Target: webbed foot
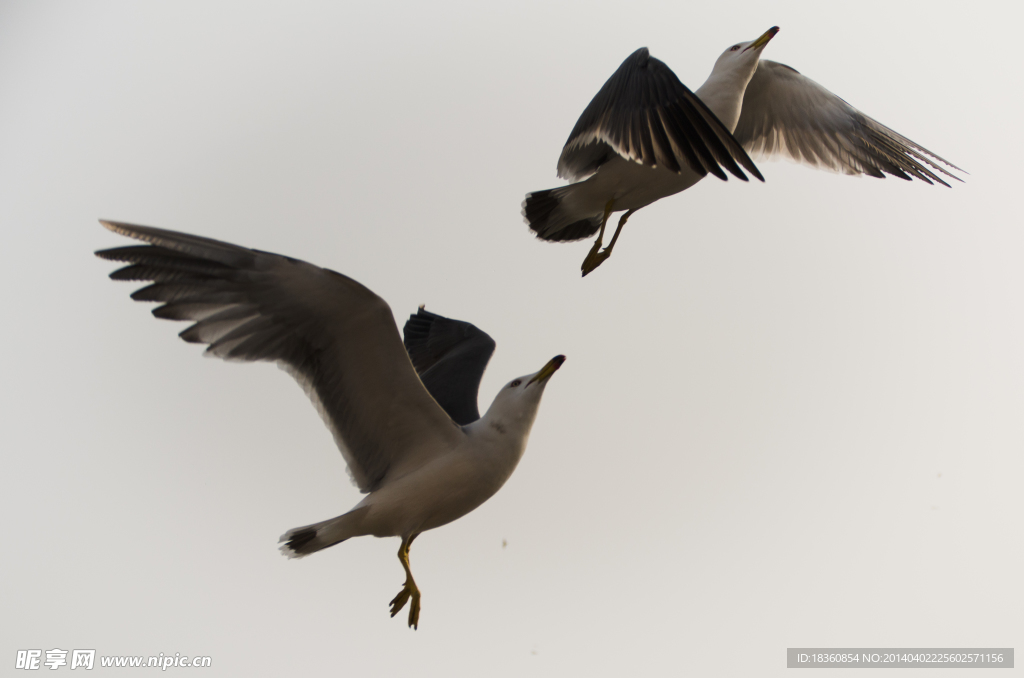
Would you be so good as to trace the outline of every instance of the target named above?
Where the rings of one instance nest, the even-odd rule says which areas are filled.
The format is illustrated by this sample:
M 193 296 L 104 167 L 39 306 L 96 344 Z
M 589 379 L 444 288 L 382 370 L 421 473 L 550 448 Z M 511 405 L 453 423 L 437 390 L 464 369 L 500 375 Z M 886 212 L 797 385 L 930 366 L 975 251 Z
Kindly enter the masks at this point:
M 610 257 L 610 248 L 601 249 L 602 242 L 599 239 L 594 245 L 584 260 L 581 269 L 584 277 L 594 270 Z
M 405 585 L 399 593 L 390 603 L 392 617 L 402 610 L 406 604 L 411 598 L 411 603 L 408 620 L 409 627 L 416 629 L 418 626 L 418 620 L 421 604 L 420 606 L 421 592 L 413 581 L 407 580 Z

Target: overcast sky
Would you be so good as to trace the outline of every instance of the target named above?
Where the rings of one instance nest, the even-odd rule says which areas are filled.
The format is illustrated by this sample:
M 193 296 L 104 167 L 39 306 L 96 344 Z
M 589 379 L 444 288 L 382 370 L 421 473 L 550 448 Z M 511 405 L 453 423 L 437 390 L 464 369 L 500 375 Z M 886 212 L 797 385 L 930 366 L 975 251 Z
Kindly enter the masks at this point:
M 431 3 L 61 2 L 0 1 L 0 303 L 4 309 L 0 497 L 4 552 L 0 567 L 0 665 L 12 666 L 17 649 L 95 649 L 99 655 L 211 655 L 216 675 L 483 676 L 784 675 L 786 647 L 1021 647 L 1024 495 L 1024 240 L 1017 161 L 1021 156 L 1020 3 L 860 2 L 856 7 L 820 2 L 435 2 Z M 357 278 L 389 302 L 400 325 L 418 306 L 475 323 L 498 342 L 480 392 L 484 409 L 500 385 L 563 352 L 569 359 L 549 385 L 523 461 L 505 488 L 479 510 L 416 541 L 411 562 L 424 598 L 419 632 L 388 616 L 388 602 L 403 585 L 397 539 L 358 538 L 297 562 L 280 557 L 276 539 L 287 529 L 339 515 L 360 500 L 329 434 L 299 388 L 274 365 L 225 364 L 176 339 L 184 325 L 156 320 L 91 252 L 128 242 L 100 228 L 98 217 L 176 229 L 302 258 Z M 632 216 L 612 259 L 584 280 L 578 269 L 590 245 L 536 242 L 518 214 L 525 192 L 556 186 L 555 161 L 580 112 L 627 55 L 645 45 L 695 90 L 727 46 L 757 37 L 773 24 L 782 28 L 763 55 L 794 67 L 873 117 L 971 172 L 954 188 L 836 175 L 782 162 L 760 162 L 766 184 L 710 180 Z

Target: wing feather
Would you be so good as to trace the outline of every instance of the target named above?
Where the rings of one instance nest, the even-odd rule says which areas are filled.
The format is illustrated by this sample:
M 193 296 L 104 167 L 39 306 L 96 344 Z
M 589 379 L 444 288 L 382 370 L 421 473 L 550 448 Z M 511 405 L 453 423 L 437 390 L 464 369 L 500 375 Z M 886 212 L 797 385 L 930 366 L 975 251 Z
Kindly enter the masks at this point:
M 373 491 L 389 477 L 397 477 L 423 464 L 461 441 L 464 434 L 428 393 L 414 369 L 399 336 L 390 308 L 380 297 L 347 276 L 294 259 L 187 234 L 115 222 L 101 222 L 110 230 L 151 244 L 98 251 L 98 257 L 130 264 L 110 275 L 116 280 L 144 280 L 154 282 L 133 294 L 137 300 L 163 302 L 153 315 L 194 323 L 179 335 L 186 341 L 208 344 L 206 353 L 229 360 L 276 361 L 298 380 L 324 418 L 347 462 L 354 481 L 363 492 Z
M 410 316 L 403 329 L 405 345 L 415 368 L 426 388 L 453 420 L 464 426 L 480 418 L 477 404 L 480 381 L 495 348 L 495 343 L 491 337 L 470 323 L 451 319 L 426 311 L 421 307 L 416 314 Z
M 963 172 L 958 167 L 862 113 L 818 84 L 788 66 L 762 58 L 745 92 L 739 123 L 734 133 L 737 140 L 755 157 L 781 155 L 809 165 L 853 175 L 862 174 L 879 178 L 889 175 L 908 180 L 915 178 L 930 184 L 950 185 L 938 175 L 963 181 L 944 167 Z
M 743 148 L 704 103 L 680 81 L 664 63 L 652 57 L 646 48 L 641 48 L 628 57 L 599 91 L 581 115 L 568 139 L 558 162 L 558 176 L 575 182 L 591 175 L 609 158 L 609 149 L 626 159 L 650 166 L 662 166 L 678 172 L 684 163 L 701 176 L 711 173 L 724 180 L 726 176 L 723 168 L 742 180 L 748 180 L 740 165 L 759 179 L 764 179 Z

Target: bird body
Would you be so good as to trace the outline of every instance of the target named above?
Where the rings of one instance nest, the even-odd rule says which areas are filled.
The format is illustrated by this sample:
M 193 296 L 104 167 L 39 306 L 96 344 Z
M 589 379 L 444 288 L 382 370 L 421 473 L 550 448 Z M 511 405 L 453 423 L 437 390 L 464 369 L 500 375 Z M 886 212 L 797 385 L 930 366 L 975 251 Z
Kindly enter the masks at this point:
M 558 175 L 576 184 L 527 194 L 522 215 L 538 239 L 567 242 L 600 234 L 582 266 L 585 276 L 608 258 L 629 215 L 659 199 L 687 190 L 711 172 L 723 180 L 727 177 L 707 163 L 696 162 L 663 111 L 669 103 L 689 92 L 664 65 L 641 49 L 631 55 L 608 81 L 580 117 L 559 158 Z M 703 103 L 741 151 L 729 146 L 732 157 L 750 170 L 748 152 L 756 157 L 785 156 L 799 162 L 845 173 L 882 177 L 888 175 L 949 186 L 938 174 L 960 180 L 938 164 L 957 167 L 867 116 L 790 67 L 760 58 L 761 52 L 779 30 L 775 26 L 756 40 L 733 45 L 719 56 L 707 81 L 691 95 Z M 605 224 L 611 213 L 625 211 L 609 246 L 600 251 Z
M 391 603 L 393 617 L 410 599 L 409 626 L 417 627 L 421 597 L 409 567 L 408 550 L 417 535 L 465 516 L 495 494 L 510 477 L 523 454 L 546 384 L 565 359 L 558 355 L 536 373 L 513 380 L 501 390 L 484 416 L 476 419 L 475 396 L 494 341 L 469 324 L 421 311 L 407 323 L 404 347 L 389 307 L 379 296 L 347 276 L 294 259 L 183 233 L 115 222 L 102 222 L 108 229 L 149 244 L 98 251 L 99 257 L 130 264 L 110 274 L 113 279 L 153 282 L 132 295 L 134 300 L 164 302 L 152 312 L 156 317 L 194 322 L 179 335 L 186 341 L 207 344 L 206 353 L 229 360 L 274 361 L 295 377 L 323 417 L 346 461 L 353 480 L 366 497 L 351 510 L 338 517 L 290 530 L 281 538 L 283 554 L 300 558 L 356 536 L 402 537 L 399 558 L 406 573 L 406 585 Z M 474 420 L 461 426 L 452 416 Z
M 549 231 L 557 232 L 559 225 L 567 226 L 580 220 L 581 215 L 589 215 L 592 230 L 587 235 L 592 235 L 609 199 L 613 202 L 613 212 L 638 210 L 658 200 L 686 190 L 707 176 L 706 172 L 699 173 L 687 164 L 681 164 L 677 172 L 662 164 L 646 165 L 614 153 L 607 161 L 600 164 L 588 178 L 568 186 L 561 192 L 559 210 L 545 223 Z M 694 94 L 701 99 L 729 132 L 733 132 L 739 120 L 744 91 L 752 73 L 740 78 L 736 73 L 727 72 L 713 75 Z
M 603 165 L 587 179 L 571 185 L 561 201 L 562 208 L 560 216 L 563 221 L 575 221 L 579 214 L 589 214 L 595 219 L 600 217 L 609 199 L 614 201 L 614 211 L 637 210 L 665 197 L 678 193 L 694 185 L 704 177 L 685 165 L 677 173 L 661 166 L 650 167 L 616 156 Z
M 609 213 L 627 211 L 627 215 L 663 197 L 684 191 L 709 173 L 726 180 L 724 168 L 742 180 L 748 180 L 740 165 L 762 181 L 761 175 L 710 102 L 731 118 L 742 98 L 742 79 L 730 74 L 709 78 L 705 92 L 709 101 L 686 88 L 665 64 L 651 56 L 645 47 L 630 55 L 589 104 L 569 136 L 558 162 L 558 176 L 575 182 L 565 187 L 529 193 L 523 204 L 523 217 L 540 239 L 571 242 L 603 231 Z M 596 256 L 601 236 L 587 260 Z
M 458 439 L 446 451 L 433 453 L 427 462 L 400 475 L 391 478 L 378 489 L 372 491 L 349 512 L 333 520 L 345 525 L 345 536 L 340 540 L 335 529 L 322 532 L 319 527 L 324 523 L 292 529 L 283 536 L 282 551 L 291 557 L 302 557 L 351 537 L 369 535 L 380 537 L 406 537 L 445 525 L 469 513 L 495 494 L 511 476 L 522 456 L 540 403 L 542 388 L 520 390 L 534 375 L 527 375 L 507 384 L 483 417 L 459 429 Z M 317 535 L 306 535 L 313 528 Z M 353 513 L 357 518 L 345 518 Z
M 613 212 L 638 210 L 658 200 L 686 190 L 704 178 L 708 174 L 695 172 L 689 165 L 681 165 L 678 171 L 669 170 L 665 165 L 645 165 L 616 154 L 603 164 L 587 179 L 571 185 L 562 202 L 566 220 L 576 220 L 573 215 L 588 214 L 599 217 L 610 198 L 614 203 Z M 713 74 L 695 93 L 707 106 L 729 132 L 733 132 L 739 120 L 744 91 L 752 73 L 737 78 L 735 73 Z
M 347 513 L 326 521 L 290 530 L 282 537 L 282 551 L 290 557 L 302 557 L 354 537 L 364 536 L 408 538 L 452 522 L 476 509 L 499 490 L 512 474 L 525 450 L 526 437 L 512 433 L 497 433 L 496 422 L 481 419 L 467 427 L 465 441 L 421 467 L 393 480 L 368 495 Z

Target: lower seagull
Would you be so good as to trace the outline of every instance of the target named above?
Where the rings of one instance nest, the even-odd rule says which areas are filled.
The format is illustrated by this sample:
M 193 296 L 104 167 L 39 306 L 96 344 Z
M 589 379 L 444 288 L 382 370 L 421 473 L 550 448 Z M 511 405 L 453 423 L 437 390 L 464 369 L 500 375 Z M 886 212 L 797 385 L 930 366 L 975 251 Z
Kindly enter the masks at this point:
M 275 361 L 298 381 L 319 411 L 346 460 L 352 479 L 366 497 L 347 513 L 325 521 L 290 530 L 281 537 L 283 554 L 300 558 L 356 536 L 401 537 L 398 556 L 406 575 L 404 587 L 390 604 L 392 618 L 410 602 L 408 625 L 417 629 L 422 597 L 410 570 L 409 547 L 419 534 L 463 517 L 495 494 L 511 475 L 523 454 L 548 380 L 566 360 L 559 354 L 537 372 L 507 382 L 481 418 L 474 403 L 482 375 L 495 343 L 476 327 L 421 310 L 406 322 L 404 346 L 390 308 L 384 300 L 350 277 L 294 259 L 189 234 L 119 222 L 101 221 L 108 230 L 149 244 L 98 250 L 99 258 L 130 264 L 110 274 L 111 279 L 152 282 L 131 295 L 137 301 L 163 302 L 152 312 L 156 317 L 194 322 L 179 335 L 187 342 L 207 344 L 206 353 L 228 360 Z

